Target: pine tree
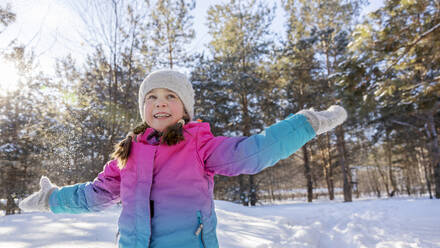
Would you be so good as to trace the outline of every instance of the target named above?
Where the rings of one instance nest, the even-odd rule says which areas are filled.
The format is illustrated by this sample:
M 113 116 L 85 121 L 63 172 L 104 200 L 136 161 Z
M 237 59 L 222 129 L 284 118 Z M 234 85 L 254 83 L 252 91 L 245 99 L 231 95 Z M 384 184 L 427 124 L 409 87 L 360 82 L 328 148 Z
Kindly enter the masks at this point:
M 48 118 L 45 114 L 45 108 L 49 105 L 50 100 L 41 89 L 44 85 L 47 79 L 38 71 L 33 53 L 27 53 L 24 47 L 20 46 L 16 46 L 11 48 L 3 55 L 5 59 L 13 63 L 19 72 L 19 82 L 9 82 L 12 83 L 18 83 L 18 89 L 9 92 L 7 91 L 0 96 L 0 111 L 1 115 L 0 124 L 0 144 L 1 142 L 0 151 L 0 198 L 7 198 L 7 204 L 6 214 L 14 214 L 18 209 L 14 202 L 16 198 L 22 198 L 28 193 L 34 190 L 32 187 L 41 174 L 44 169 L 44 155 L 47 150 L 44 138 L 45 128 L 50 127 Z
M 354 50 L 363 51 L 364 54 L 357 54 L 352 65 L 357 64 L 354 71 L 363 72 L 364 78 L 355 88 L 363 90 L 366 97 L 379 100 L 377 117 L 384 123 L 399 121 L 396 117 L 404 115 L 406 118 L 417 117 L 427 124 L 424 129 L 430 143 L 429 155 L 433 164 L 436 189 L 436 197 L 440 199 L 440 148 L 438 138 L 436 121 L 440 104 L 439 58 L 437 50 L 440 38 L 439 34 L 440 24 L 438 3 L 434 1 L 387 1 L 384 7 L 373 13 L 368 21 L 358 27 L 355 42 L 350 46 Z M 410 128 L 408 132 L 414 132 Z M 420 132 L 414 135 L 419 136 Z M 367 51 L 368 56 L 364 56 Z
M 185 49 L 185 45 L 191 42 L 195 35 L 195 31 L 192 27 L 192 21 L 193 17 L 189 14 L 195 7 L 195 0 L 157 0 L 154 6 L 151 17 L 151 39 L 153 42 L 153 47 L 152 56 L 155 56 L 161 66 L 165 65 L 167 67 L 172 69 L 175 66 L 182 66 L 186 64 L 190 57 L 188 53 Z
M 314 107 L 325 106 L 336 103 L 344 105 L 344 97 L 342 93 L 335 83 L 336 77 L 340 72 L 339 65 L 343 62 L 348 59 L 348 53 L 346 48 L 349 42 L 349 35 L 363 2 L 364 1 L 352 1 L 348 2 L 340 1 L 315 1 L 293 0 L 284 0 L 283 5 L 288 15 L 288 28 L 287 37 L 290 44 L 300 44 L 299 41 L 305 42 L 310 44 L 310 56 L 316 58 L 314 70 L 310 69 L 307 71 L 312 79 L 305 82 L 315 82 L 314 90 L 308 92 L 318 93 L 320 97 L 313 97 L 319 101 L 314 101 Z M 339 127 L 334 131 L 337 137 L 336 141 L 339 158 L 338 164 L 340 165 L 344 176 L 344 182 L 345 201 L 351 201 L 350 170 L 348 166 L 349 160 L 344 157 L 348 154 L 344 147 L 345 140 L 343 127 Z M 326 178 L 330 199 L 333 199 L 333 185 L 332 177 L 335 164 L 332 160 L 331 150 L 331 132 L 318 138 L 322 152 L 325 157 L 323 167 Z M 353 106 L 344 106 L 350 111 Z M 306 172 L 310 169 L 305 165 Z M 304 107 L 304 101 L 302 101 L 302 107 Z
M 239 129 L 242 135 L 248 136 L 262 130 L 263 124 L 261 116 L 261 106 L 258 101 L 267 85 L 260 66 L 268 54 L 271 41 L 268 40 L 268 28 L 273 18 L 273 10 L 256 0 L 242 1 L 231 0 L 227 3 L 211 6 L 208 11 L 208 32 L 213 38 L 208 47 L 212 56 L 211 61 L 216 64 L 217 77 L 213 82 L 229 91 L 227 102 L 231 113 L 237 113 L 229 123 Z M 249 189 L 246 190 L 245 175 L 238 176 L 240 199 L 244 205 L 255 205 L 258 198 L 256 183 L 253 175 L 249 176 Z

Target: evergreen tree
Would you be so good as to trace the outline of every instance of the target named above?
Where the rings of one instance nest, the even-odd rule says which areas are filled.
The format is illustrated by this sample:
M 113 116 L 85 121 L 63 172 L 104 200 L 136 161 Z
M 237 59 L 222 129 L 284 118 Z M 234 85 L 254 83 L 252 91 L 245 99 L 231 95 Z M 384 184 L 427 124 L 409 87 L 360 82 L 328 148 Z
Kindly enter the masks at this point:
M 291 84 L 299 86 L 301 95 L 297 97 L 299 109 L 306 107 L 307 100 L 312 98 L 319 100 L 313 102 L 313 107 L 326 106 L 337 103 L 342 104 L 341 93 L 335 84 L 335 77 L 340 71 L 339 64 L 348 58 L 346 48 L 349 41 L 348 35 L 363 2 L 359 1 L 319 1 L 285 0 L 283 6 L 288 16 L 288 23 L 286 51 L 285 61 L 296 63 L 295 67 L 302 70 L 302 75 L 286 75 L 287 80 L 291 80 Z M 317 138 L 323 153 L 323 166 L 329 192 L 330 200 L 334 198 L 333 194 L 334 190 L 333 175 L 334 162 L 332 162 L 330 133 Z M 339 165 L 343 168 L 345 196 L 345 201 L 351 201 L 351 188 L 348 174 L 349 170 L 345 158 L 347 151 L 343 150 L 345 140 L 342 127 L 339 127 L 336 133 L 338 137 L 337 142 L 339 157 Z M 309 202 L 312 198 L 312 188 L 309 164 L 304 163 L 308 184 Z M 308 154 L 306 145 L 304 149 L 304 156 Z M 309 47 L 307 51 L 303 49 L 304 45 Z M 300 61 L 305 59 L 303 67 Z M 308 158 L 304 157 L 304 161 L 308 161 Z M 319 94 L 314 96 L 309 94 Z
M 365 97 L 379 100 L 378 106 L 377 119 L 392 129 L 397 128 L 395 123 L 404 116 L 408 119 L 415 117 L 420 118 L 425 124 L 425 133 L 430 141 L 429 155 L 434 169 L 434 175 L 436 187 L 436 197 L 440 199 L 440 149 L 437 132 L 438 110 L 440 106 L 439 57 L 437 51 L 440 38 L 439 34 L 440 24 L 438 3 L 434 1 L 387 1 L 384 7 L 373 13 L 368 21 L 358 27 L 355 42 L 350 46 L 354 50 L 363 51 L 364 54 L 358 53 L 354 56 L 354 60 L 351 64 L 351 72 L 361 72 L 364 78 L 355 88 L 364 92 Z M 353 73 L 349 73 L 348 77 L 354 77 Z M 364 56 L 366 51 L 369 56 Z M 414 132 L 410 128 L 408 132 Z M 419 136 L 420 132 L 414 135 Z
M 154 6 L 151 17 L 151 39 L 153 42 L 153 47 L 152 56 L 155 56 L 159 64 L 172 69 L 175 66 L 183 66 L 189 61 L 189 55 L 185 49 L 185 45 L 191 42 L 195 35 L 194 29 L 192 27 L 192 21 L 193 17 L 189 14 L 195 7 L 195 0 L 157 0 Z
M 262 130 L 264 124 L 261 117 L 261 106 L 258 101 L 264 90 L 268 85 L 260 66 L 268 54 L 271 41 L 267 38 L 269 34 L 268 28 L 273 18 L 273 10 L 262 3 L 255 0 L 243 1 L 232 0 L 227 3 L 211 6 L 208 11 L 208 32 L 213 38 L 208 47 L 212 56 L 211 61 L 216 64 L 216 74 L 217 78 L 211 81 L 224 89 L 228 89 L 229 93 L 224 101 L 230 109 L 229 113 L 239 113 L 228 120 L 228 124 L 238 128 L 242 135 L 249 136 Z M 240 199 L 244 205 L 255 205 L 257 200 L 257 190 L 254 176 L 249 176 L 249 190 L 243 176 L 238 176 Z
M 40 174 L 44 171 L 45 167 L 44 161 L 46 157 L 47 147 L 45 143 L 45 128 L 49 128 L 51 123 L 50 116 L 46 116 L 46 107 L 51 105 L 51 97 L 41 90 L 48 79 L 41 74 L 35 64 L 35 58 L 33 53 L 27 53 L 24 47 L 19 46 L 15 46 L 4 54 L 5 59 L 13 63 L 19 72 L 19 82 L 10 82 L 10 84 L 18 83 L 18 88 L 10 92 L 6 91 L 0 97 L 0 142 L 2 145 L 0 147 L 0 198 L 7 198 L 7 204 L 6 214 L 14 214 L 18 209 L 14 202 L 15 198 L 21 198 L 26 194 L 34 190 L 33 186 Z

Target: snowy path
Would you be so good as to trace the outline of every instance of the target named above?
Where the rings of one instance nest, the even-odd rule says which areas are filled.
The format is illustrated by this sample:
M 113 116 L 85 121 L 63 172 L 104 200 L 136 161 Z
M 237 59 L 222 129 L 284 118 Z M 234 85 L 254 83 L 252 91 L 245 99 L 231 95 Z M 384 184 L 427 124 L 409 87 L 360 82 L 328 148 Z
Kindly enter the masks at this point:
M 221 248 L 263 248 L 318 247 L 323 248 L 344 247 L 411 248 L 421 247 L 432 248 L 440 248 L 440 200 L 401 198 L 402 199 L 359 200 L 352 203 L 331 202 L 293 203 L 249 208 L 223 201 L 216 201 L 218 220 L 218 237 Z M 84 247 L 91 248 L 114 247 L 116 224 L 120 209 L 116 208 L 97 214 L 69 215 L 56 215 L 45 213 L 35 213 L 0 217 L 0 248 L 29 248 L 33 247 L 60 248 Z

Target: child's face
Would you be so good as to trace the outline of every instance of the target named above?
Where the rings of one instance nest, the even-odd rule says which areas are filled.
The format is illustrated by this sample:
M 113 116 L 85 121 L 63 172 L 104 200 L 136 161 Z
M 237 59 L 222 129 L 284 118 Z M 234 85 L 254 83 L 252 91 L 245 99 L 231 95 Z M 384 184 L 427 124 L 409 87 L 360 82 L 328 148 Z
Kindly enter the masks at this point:
M 144 113 L 145 119 L 148 125 L 154 129 L 160 132 L 164 131 L 167 127 L 174 124 L 178 121 L 183 118 L 185 112 L 184 110 L 184 106 L 182 102 L 175 92 L 162 88 L 157 88 L 152 90 L 146 95 L 144 107 Z

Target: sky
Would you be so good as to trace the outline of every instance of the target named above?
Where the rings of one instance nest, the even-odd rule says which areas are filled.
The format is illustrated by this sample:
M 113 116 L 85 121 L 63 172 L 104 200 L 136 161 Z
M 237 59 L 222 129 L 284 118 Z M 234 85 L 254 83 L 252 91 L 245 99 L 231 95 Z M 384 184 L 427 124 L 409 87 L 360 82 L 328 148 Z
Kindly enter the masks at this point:
M 81 37 L 78 33 L 85 28 L 78 15 L 72 8 L 68 0 L 0 0 L 0 6 L 4 7 L 7 3 L 11 3 L 12 11 L 17 14 L 17 18 L 15 22 L 7 27 L 0 35 L 0 48 L 6 48 L 14 39 L 19 44 L 23 44 L 29 49 L 33 50 L 42 69 L 47 73 L 53 73 L 55 60 L 71 54 L 79 60 L 83 59 L 86 48 L 81 42 Z M 206 20 L 207 10 L 211 5 L 227 2 L 227 0 L 196 0 L 196 7 L 193 12 L 194 18 L 194 28 L 196 32 L 196 37 L 189 46 L 188 50 L 195 50 L 205 46 L 211 37 L 207 34 Z M 15 86 L 8 82 L 16 80 L 16 71 L 14 67 L 3 60 L 0 60 L 0 73 L 5 76 L 0 80 L 0 88 L 12 88 Z M 280 6 L 280 1 L 274 1 L 278 6 L 275 18 L 273 21 L 272 30 L 278 33 L 283 33 L 284 29 L 284 13 Z M 369 5 L 363 11 L 364 14 L 376 9 L 383 5 L 383 0 L 371 0 Z

